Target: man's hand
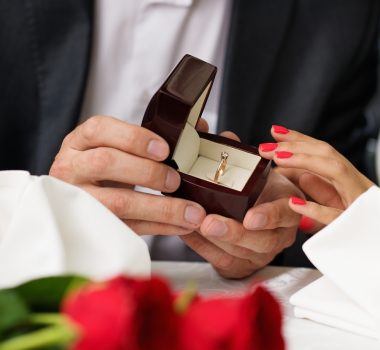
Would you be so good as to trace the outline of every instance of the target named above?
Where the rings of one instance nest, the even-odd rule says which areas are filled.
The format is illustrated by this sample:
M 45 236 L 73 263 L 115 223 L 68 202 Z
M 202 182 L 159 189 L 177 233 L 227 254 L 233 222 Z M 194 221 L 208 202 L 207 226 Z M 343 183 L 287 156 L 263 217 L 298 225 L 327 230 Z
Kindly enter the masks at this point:
M 180 184 L 180 176 L 176 171 L 160 162 L 167 158 L 169 151 L 167 143 L 161 137 L 142 127 L 131 125 L 111 117 L 98 116 L 91 118 L 79 126 L 65 138 L 61 147 L 50 170 L 51 175 L 82 188 L 91 194 L 101 202 L 139 234 L 186 234 L 193 231 L 199 227 L 205 216 L 205 210 L 196 203 L 182 199 L 160 196 L 133 191 L 135 185 L 143 186 L 155 190 L 167 192 L 174 192 Z

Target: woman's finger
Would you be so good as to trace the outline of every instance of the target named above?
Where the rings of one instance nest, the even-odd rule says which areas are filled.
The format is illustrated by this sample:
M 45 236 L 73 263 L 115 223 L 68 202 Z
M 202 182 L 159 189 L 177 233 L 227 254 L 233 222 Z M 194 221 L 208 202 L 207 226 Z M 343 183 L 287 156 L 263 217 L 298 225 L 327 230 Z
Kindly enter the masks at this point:
M 321 142 L 319 140 L 312 137 L 296 131 L 294 130 L 289 129 L 285 127 L 277 125 L 272 125 L 271 130 L 271 134 L 273 138 L 277 141 L 289 141 L 294 142 L 299 141 L 311 143 L 317 142 Z
M 373 183 L 356 169 L 353 165 L 342 156 L 338 157 L 325 157 L 317 155 L 303 154 L 293 154 L 292 152 L 282 151 L 278 151 L 273 159 L 278 166 L 289 168 L 302 168 L 325 178 L 331 182 L 339 194 L 345 207 L 349 205 L 361 194 L 371 187 Z
M 305 215 L 302 215 L 299 224 L 299 229 L 304 233 L 309 234 L 313 234 L 317 232 L 326 226 L 318 221 L 311 218 Z
M 345 158 L 330 145 L 328 143 L 321 141 L 306 142 L 304 141 L 283 141 L 276 143 L 263 143 L 259 145 L 259 152 L 263 157 L 273 159 L 275 155 L 282 151 L 289 152 L 295 154 L 305 154 L 325 157 L 330 158 L 338 159 L 343 162 L 347 162 L 349 161 Z
M 342 209 L 333 208 L 324 206 L 313 202 L 307 201 L 301 198 L 297 197 L 291 197 L 289 200 L 289 207 L 297 213 L 306 216 L 323 224 L 326 225 L 333 221 L 335 219 L 342 213 Z
M 311 198 L 316 202 L 322 205 L 339 209 L 346 209 L 341 199 L 340 195 L 335 188 L 330 182 L 323 178 L 317 175 L 307 172 L 303 172 L 299 177 L 298 182 L 301 189 L 307 196 Z

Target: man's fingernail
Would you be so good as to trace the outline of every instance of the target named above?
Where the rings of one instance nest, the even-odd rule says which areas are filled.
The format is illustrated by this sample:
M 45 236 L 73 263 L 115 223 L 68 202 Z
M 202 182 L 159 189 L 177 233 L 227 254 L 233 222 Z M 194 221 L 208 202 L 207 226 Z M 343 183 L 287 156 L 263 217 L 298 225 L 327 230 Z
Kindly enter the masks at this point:
M 168 192 L 174 191 L 177 189 L 180 183 L 180 177 L 178 173 L 174 170 L 172 169 L 168 169 L 167 175 L 166 179 L 165 184 L 166 191 L 170 191 Z
M 169 152 L 168 146 L 165 142 L 158 140 L 151 140 L 148 145 L 147 151 L 149 154 L 155 158 L 160 159 L 165 159 L 167 156 Z
M 209 236 L 218 237 L 222 237 L 227 231 L 227 226 L 224 222 L 217 220 L 213 220 L 209 226 L 208 225 L 206 234 Z
M 201 223 L 205 216 L 205 214 L 204 210 L 198 207 L 194 206 L 187 206 L 185 210 L 184 217 L 185 221 L 191 224 L 199 225 Z
M 265 227 L 268 221 L 267 216 L 263 214 L 259 213 L 255 214 L 254 214 L 248 224 L 248 229 L 259 229 Z
M 289 131 L 290 130 L 285 127 L 277 125 L 272 125 L 273 130 L 275 133 L 282 134 L 287 134 Z
M 272 151 L 276 149 L 278 145 L 277 143 L 263 143 L 259 145 L 259 147 L 260 151 L 264 152 L 268 152 Z
M 293 196 L 291 198 L 290 196 L 291 202 L 292 204 L 299 205 L 305 205 L 306 203 L 306 201 L 301 198 Z

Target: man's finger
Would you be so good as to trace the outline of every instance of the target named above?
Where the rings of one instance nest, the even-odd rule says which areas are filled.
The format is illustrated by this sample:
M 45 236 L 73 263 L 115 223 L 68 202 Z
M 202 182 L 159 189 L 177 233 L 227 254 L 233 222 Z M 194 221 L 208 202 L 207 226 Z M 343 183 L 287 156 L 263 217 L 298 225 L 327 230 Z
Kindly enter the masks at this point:
M 181 236 L 181 239 L 191 248 L 211 264 L 219 274 L 226 278 L 243 278 L 248 276 L 258 269 L 250 260 L 237 258 L 229 254 L 206 239 L 196 232 L 192 233 L 187 235 Z
M 271 129 L 271 134 L 276 141 L 280 141 L 282 142 L 286 141 L 295 142 L 303 142 L 314 143 L 316 144 L 322 141 L 319 140 L 309 136 L 301 133 L 294 130 L 286 129 L 288 128 L 276 125 L 273 125 Z
M 134 220 L 152 222 L 171 225 L 193 230 L 199 227 L 206 214 L 204 209 L 198 204 L 193 202 L 177 198 L 158 196 L 126 189 L 102 188 L 91 186 L 84 189 L 90 193 L 120 218 L 126 220 Z
M 276 253 L 293 243 L 298 220 L 292 228 L 287 228 L 265 229 L 252 231 L 248 230 L 240 223 L 234 220 L 217 215 L 211 214 L 206 217 L 200 228 L 200 232 L 208 239 L 231 244 L 248 249 L 257 253 L 263 254 L 270 253 Z
M 235 257 L 241 259 L 245 259 L 250 260 L 253 265 L 257 269 L 267 265 L 271 261 L 272 261 L 275 256 L 277 252 L 263 253 L 259 253 L 248 248 L 239 246 L 234 244 L 223 242 L 219 240 L 208 238 L 209 241 L 226 252 Z
M 197 123 L 196 128 L 197 130 L 201 132 L 206 132 L 206 134 L 209 130 L 209 126 L 206 120 L 202 118 L 200 118 Z
M 140 235 L 185 235 L 193 232 L 193 229 L 188 229 L 181 227 L 168 224 L 164 224 L 155 222 L 148 221 L 134 220 L 123 220 L 123 222 L 127 224 L 133 231 Z
M 221 136 L 238 141 L 240 142 L 240 138 L 234 133 L 230 131 L 224 131 L 220 133 L 220 137 Z
M 62 145 L 63 149 L 68 148 L 72 148 L 79 151 L 82 151 L 98 147 L 106 147 L 113 148 L 142 157 L 162 161 L 169 155 L 169 147 L 165 140 L 148 129 L 138 126 L 126 123 L 115 118 L 102 116 L 97 116 L 89 119 L 79 126 L 71 133 L 66 137 Z
M 70 182 L 77 184 L 86 183 L 90 183 L 97 184 L 105 180 L 138 185 L 165 192 L 172 192 L 176 190 L 180 184 L 180 176 L 174 169 L 162 163 L 139 157 L 116 149 L 100 147 L 81 152 L 70 151 L 70 153 L 76 152 L 76 154 L 66 158 L 70 161 L 62 162 L 63 158 L 57 158 L 52 167 L 51 173 L 55 176 L 62 178 L 59 173 L 66 174 L 70 174 Z
M 289 208 L 288 203 L 288 198 L 282 198 L 273 201 L 260 204 L 248 210 L 244 218 L 243 222 L 243 226 L 248 230 L 262 230 L 275 229 L 281 227 L 292 227 L 297 226 L 300 218 L 300 216 Z

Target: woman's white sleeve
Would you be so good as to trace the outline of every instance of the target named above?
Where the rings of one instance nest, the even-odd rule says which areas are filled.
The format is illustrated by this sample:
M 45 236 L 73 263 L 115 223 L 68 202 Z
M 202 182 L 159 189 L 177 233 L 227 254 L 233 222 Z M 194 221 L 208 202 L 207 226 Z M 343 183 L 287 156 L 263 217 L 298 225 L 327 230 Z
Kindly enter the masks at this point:
M 348 295 L 353 300 L 380 321 L 380 187 L 374 186 L 359 197 L 346 211 L 330 224 L 306 242 L 303 247 L 306 254 L 316 267 L 330 280 Z

